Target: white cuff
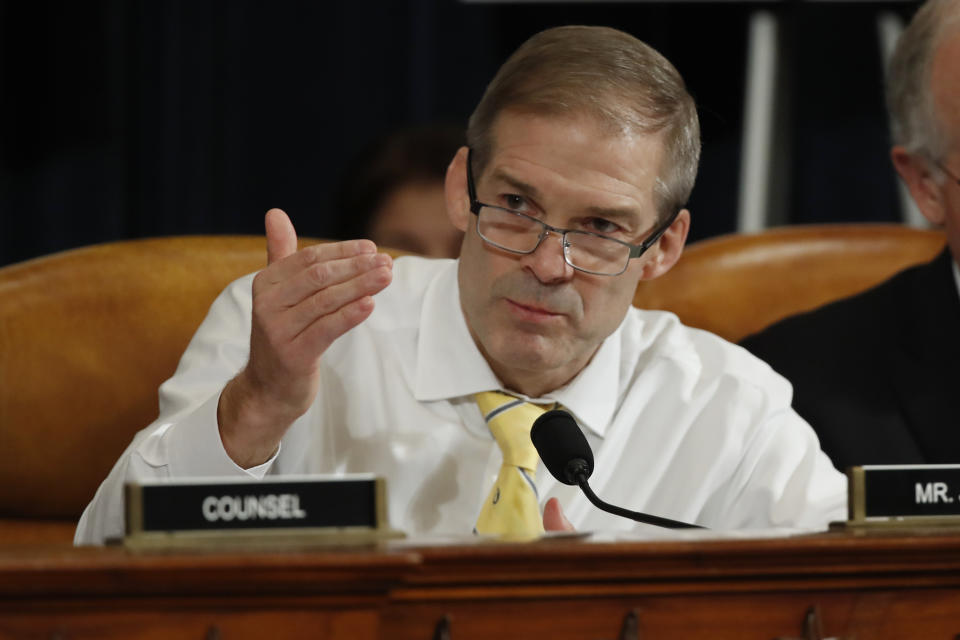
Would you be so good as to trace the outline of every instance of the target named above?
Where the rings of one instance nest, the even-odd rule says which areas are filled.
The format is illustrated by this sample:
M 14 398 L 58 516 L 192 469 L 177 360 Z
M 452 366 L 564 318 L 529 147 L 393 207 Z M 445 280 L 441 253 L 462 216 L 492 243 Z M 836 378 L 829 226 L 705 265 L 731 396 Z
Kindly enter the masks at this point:
M 217 418 L 217 411 L 220 395 L 219 393 L 209 399 L 195 411 L 185 416 L 170 427 L 164 435 L 164 439 L 168 453 L 169 467 L 171 477 L 244 476 L 262 480 L 279 454 L 280 446 L 268 461 L 245 470 L 235 463 L 225 450 L 220 436 Z

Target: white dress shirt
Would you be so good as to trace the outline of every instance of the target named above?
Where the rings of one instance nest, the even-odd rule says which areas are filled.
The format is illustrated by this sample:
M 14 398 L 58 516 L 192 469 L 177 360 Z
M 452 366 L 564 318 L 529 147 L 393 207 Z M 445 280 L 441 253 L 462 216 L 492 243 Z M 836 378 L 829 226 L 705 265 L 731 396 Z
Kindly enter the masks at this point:
M 179 477 L 371 472 L 386 477 L 390 525 L 411 534 L 469 534 L 500 467 L 500 453 L 471 395 L 502 386 L 471 338 L 460 307 L 456 260 L 396 259 L 392 285 L 376 296 L 376 309 L 366 321 L 335 342 L 321 358 L 322 382 L 313 407 L 292 425 L 272 461 L 245 471 L 227 456 L 219 437 L 216 414 L 220 390 L 246 363 L 249 348 L 252 275 L 234 282 L 219 296 L 185 352 L 174 376 L 160 387 L 160 418 L 137 434 L 83 513 L 74 542 L 95 543 L 123 534 L 122 486 L 126 481 Z M 566 386 L 535 400 L 558 403 L 575 415 L 595 453 L 595 469 L 589 484 L 600 497 L 619 506 L 720 529 L 776 527 L 822 528 L 845 515 L 846 481 L 821 452 L 814 431 L 790 408 L 791 385 L 750 353 L 710 333 L 686 327 L 671 313 L 630 309 L 619 328 L 605 340 L 586 368 Z M 553 479 L 541 464 L 535 477 L 541 502 L 558 496 L 569 520 L 580 530 L 621 530 L 644 526 L 597 510 L 574 488 Z

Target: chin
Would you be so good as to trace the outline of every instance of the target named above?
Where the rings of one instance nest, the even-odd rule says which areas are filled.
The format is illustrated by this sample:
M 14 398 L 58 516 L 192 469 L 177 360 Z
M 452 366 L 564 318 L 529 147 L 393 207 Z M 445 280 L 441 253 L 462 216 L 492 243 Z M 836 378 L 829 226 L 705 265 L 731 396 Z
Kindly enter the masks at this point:
M 491 351 L 491 355 L 504 366 L 510 369 L 542 372 L 557 368 L 567 362 L 565 345 L 539 335 L 524 334 L 518 335 L 514 334 L 499 341 Z

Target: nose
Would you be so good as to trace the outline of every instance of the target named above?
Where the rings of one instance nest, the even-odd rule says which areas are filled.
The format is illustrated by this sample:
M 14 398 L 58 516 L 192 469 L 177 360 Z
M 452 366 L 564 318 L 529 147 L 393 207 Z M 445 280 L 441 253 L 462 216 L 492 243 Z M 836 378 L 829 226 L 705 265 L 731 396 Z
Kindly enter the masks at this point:
M 568 280 L 574 275 L 574 270 L 565 260 L 563 250 L 563 234 L 552 230 L 547 230 L 546 235 L 541 241 L 535 251 L 522 257 L 524 266 L 531 271 L 540 282 L 545 283 L 559 282 Z

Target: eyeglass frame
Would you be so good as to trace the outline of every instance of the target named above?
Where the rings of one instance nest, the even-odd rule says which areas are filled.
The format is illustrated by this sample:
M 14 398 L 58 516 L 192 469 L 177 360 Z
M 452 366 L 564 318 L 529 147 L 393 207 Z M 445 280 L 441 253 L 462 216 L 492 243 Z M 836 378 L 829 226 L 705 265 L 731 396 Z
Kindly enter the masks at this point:
M 957 184 L 960 185 L 960 179 L 949 170 L 942 162 L 938 160 L 933 160 L 934 164 L 949 178 Z
M 627 270 L 630 260 L 641 256 L 655 244 L 673 223 L 679 214 L 681 207 L 676 208 L 668 219 L 654 230 L 650 236 L 640 244 L 636 245 L 598 233 L 587 231 L 554 227 L 538 219 L 523 213 L 506 208 L 481 202 L 478 199 L 472 169 L 472 148 L 468 148 L 468 153 L 466 161 L 467 187 L 470 204 L 470 210 L 477 218 L 476 231 L 483 241 L 502 250 L 521 255 L 528 255 L 535 252 L 550 232 L 558 234 L 561 238 L 565 263 L 576 270 L 593 275 L 610 276 L 619 276 Z M 486 238 L 479 230 L 479 214 L 482 206 L 506 212 L 539 224 L 542 228 L 536 244 L 528 251 L 522 251 L 505 247 Z M 630 252 L 621 271 L 614 273 L 605 273 L 593 271 L 572 264 L 567 253 L 569 246 L 566 236 L 567 232 L 593 236 L 628 247 Z

